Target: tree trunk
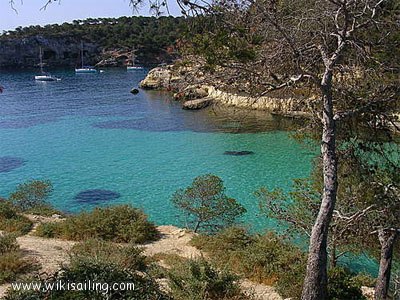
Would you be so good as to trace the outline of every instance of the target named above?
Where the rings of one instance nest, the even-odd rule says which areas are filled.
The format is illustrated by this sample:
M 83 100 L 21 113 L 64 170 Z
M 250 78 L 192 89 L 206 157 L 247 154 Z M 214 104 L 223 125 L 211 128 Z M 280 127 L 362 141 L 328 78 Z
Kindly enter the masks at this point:
M 197 232 L 200 226 L 201 221 L 199 221 L 201 220 L 197 221 L 193 231 L 195 232 L 193 233 L 197 233 Z
M 319 212 L 311 234 L 308 258 L 306 275 L 303 287 L 302 300 L 322 300 L 326 299 L 327 291 L 327 241 L 329 225 L 331 220 L 336 200 L 337 188 L 337 171 L 336 142 L 335 137 L 336 131 L 333 111 L 332 92 L 332 70 L 328 67 L 323 76 L 321 84 L 323 107 L 323 112 L 322 119 L 323 127 L 321 151 L 323 162 L 323 192 L 321 204 Z
M 329 260 L 330 266 L 331 269 L 335 268 L 337 265 L 336 247 L 336 244 L 333 240 L 332 244 L 330 256 Z
M 399 234 L 395 231 L 390 231 L 380 230 L 378 233 L 379 240 L 381 245 L 381 252 L 380 261 L 379 272 L 375 289 L 375 300 L 384 300 L 388 299 L 388 296 L 390 280 L 391 271 L 393 255 L 393 250 L 395 242 Z

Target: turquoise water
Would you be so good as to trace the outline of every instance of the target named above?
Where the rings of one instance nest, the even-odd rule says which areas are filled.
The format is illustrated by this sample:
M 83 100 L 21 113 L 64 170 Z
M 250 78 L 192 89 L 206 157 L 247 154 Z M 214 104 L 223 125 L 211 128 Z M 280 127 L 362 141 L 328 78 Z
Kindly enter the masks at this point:
M 26 72 L 0 73 L 0 84 L 6 88 L 0 97 L 0 196 L 7 197 L 19 183 L 32 179 L 50 179 L 55 187 L 50 201 L 58 208 L 68 212 L 76 212 L 102 205 L 128 203 L 141 208 L 158 224 L 180 224 L 177 212 L 172 206 L 169 200 L 174 191 L 190 184 L 193 178 L 201 174 L 214 173 L 223 179 L 227 188 L 227 194 L 237 199 L 249 210 L 242 220 L 254 230 L 261 230 L 275 225 L 259 215 L 257 201 L 253 195 L 254 191 L 262 186 L 290 188 L 292 179 L 308 176 L 314 154 L 297 144 L 284 129 L 291 125 L 286 120 L 259 113 L 216 109 L 197 111 L 185 111 L 165 93 L 142 91 L 133 97 L 129 92 L 145 76 L 145 72 L 128 73 L 123 70 L 108 70 L 102 74 L 76 75 L 72 72 L 60 71 L 53 74 L 63 78 L 60 82 L 40 83 L 33 80 L 34 73 Z M 77 194 L 90 190 L 108 190 L 121 197 L 115 199 L 92 201 L 88 198 L 76 199 Z M 346 262 L 356 270 L 370 270 L 376 265 L 367 258 L 359 259 L 349 258 Z M 239 156 L 223 155 L 225 151 L 253 151 L 253 155 Z
M 13 157 L 24 161 L 21 165 L 0 173 L 0 195 L 6 197 L 19 183 L 32 179 L 50 179 L 54 185 L 54 191 L 51 201 L 57 208 L 70 212 L 75 212 L 98 205 L 129 203 L 141 208 L 158 224 L 179 224 L 178 213 L 171 205 L 169 200 L 174 191 L 189 184 L 195 176 L 210 173 L 220 176 L 225 182 L 228 194 L 238 199 L 249 210 L 244 220 L 255 228 L 261 228 L 268 225 L 265 219 L 258 216 L 257 202 L 252 194 L 257 188 L 264 186 L 289 188 L 292 178 L 307 176 L 313 154 L 302 148 L 283 131 L 284 121 L 263 114 L 230 112 L 228 117 L 226 111 L 212 110 L 195 112 L 182 110 L 179 104 L 169 99 L 167 94 L 141 91 L 138 95 L 132 95 L 128 92 L 145 76 L 145 72 L 128 73 L 123 70 L 109 70 L 102 74 L 76 75 L 72 72 L 59 71 L 53 73 L 63 78 L 61 82 L 40 83 L 33 80 L 34 72 L 0 73 L 0 82 L 6 89 L 0 96 L 0 157 Z M 74 197 L 80 192 L 94 189 L 108 190 L 120 194 L 120 198 L 108 201 L 77 201 Z M 254 155 L 240 156 L 224 155 L 224 151 L 253 151 Z

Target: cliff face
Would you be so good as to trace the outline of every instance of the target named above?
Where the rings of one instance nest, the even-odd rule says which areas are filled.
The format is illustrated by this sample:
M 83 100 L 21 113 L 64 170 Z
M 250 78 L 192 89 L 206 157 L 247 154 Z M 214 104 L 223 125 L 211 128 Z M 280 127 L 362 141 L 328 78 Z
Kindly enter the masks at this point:
M 80 66 L 80 54 L 81 42 L 75 38 L 67 36 L 63 37 L 45 37 L 40 35 L 19 39 L 0 39 L 0 68 L 3 69 L 12 68 L 16 69 L 25 68 L 31 68 L 36 67 L 39 62 L 39 48 L 42 47 L 43 53 L 43 62 L 49 67 L 72 66 Z M 93 43 L 84 43 L 84 63 L 88 65 L 92 65 L 98 62 L 101 56 L 101 48 L 97 45 Z
M 40 35 L 23 38 L 0 38 L 0 69 L 24 69 L 37 67 L 39 60 L 39 48 L 42 47 L 43 53 L 43 61 L 48 68 L 63 67 L 73 67 L 81 65 L 80 50 L 81 52 L 81 42 L 79 38 L 72 36 L 59 36 L 49 37 Z M 118 49 L 104 50 L 102 46 L 94 42 L 84 42 L 84 65 L 95 65 L 101 67 L 118 67 L 125 66 L 131 59 L 131 49 Z M 170 62 L 174 57 L 161 50 L 159 52 L 149 53 L 137 52 L 136 63 L 142 65 L 154 65 L 163 62 Z

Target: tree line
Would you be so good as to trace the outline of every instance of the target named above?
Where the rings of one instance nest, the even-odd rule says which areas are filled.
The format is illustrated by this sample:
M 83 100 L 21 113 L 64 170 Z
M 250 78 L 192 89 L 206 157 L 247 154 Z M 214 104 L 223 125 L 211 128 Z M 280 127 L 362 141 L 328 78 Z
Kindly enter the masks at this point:
M 182 37 L 184 29 L 185 22 L 184 18 L 178 17 L 149 17 L 135 16 L 133 17 L 107 18 L 90 18 L 83 20 L 75 20 L 71 23 L 53 24 L 42 26 L 38 25 L 34 25 L 26 27 L 18 27 L 14 30 L 4 31 L 0 37 L 0 39 L 19 39 L 32 36 L 40 35 L 50 37 L 59 37 L 72 36 L 79 40 L 96 43 L 106 50 L 111 50 L 121 48 L 135 48 L 142 52 L 156 53 L 163 49 L 174 45 L 178 38 Z

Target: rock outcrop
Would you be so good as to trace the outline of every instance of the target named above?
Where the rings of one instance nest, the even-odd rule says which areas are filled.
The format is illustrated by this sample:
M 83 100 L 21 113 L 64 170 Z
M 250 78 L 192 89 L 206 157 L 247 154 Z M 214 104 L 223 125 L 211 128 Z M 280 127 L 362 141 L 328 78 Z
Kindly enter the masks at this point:
M 192 110 L 196 110 L 201 109 L 207 107 L 212 104 L 213 98 L 209 97 L 206 97 L 204 98 L 194 100 L 190 100 L 183 103 L 182 107 L 183 109 Z
M 288 97 L 282 98 L 265 96 L 259 97 L 253 97 L 226 92 L 218 89 L 211 85 L 197 85 L 190 82 L 186 82 L 184 76 L 178 75 L 183 72 L 171 65 L 162 67 L 158 67 L 151 70 L 146 77 L 140 84 L 140 87 L 144 89 L 164 89 L 170 91 L 174 91 L 174 98 L 183 102 L 183 109 L 200 109 L 208 106 L 213 103 L 219 105 L 234 107 L 245 109 L 262 110 L 281 115 L 296 116 L 308 116 L 314 103 L 313 99 L 305 99 Z
M 171 69 L 166 67 L 158 67 L 151 70 L 150 70 L 145 79 L 141 81 L 139 86 L 143 89 L 169 89 L 169 87 L 172 75 Z

